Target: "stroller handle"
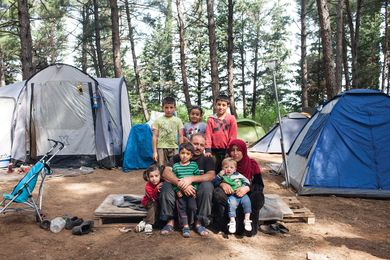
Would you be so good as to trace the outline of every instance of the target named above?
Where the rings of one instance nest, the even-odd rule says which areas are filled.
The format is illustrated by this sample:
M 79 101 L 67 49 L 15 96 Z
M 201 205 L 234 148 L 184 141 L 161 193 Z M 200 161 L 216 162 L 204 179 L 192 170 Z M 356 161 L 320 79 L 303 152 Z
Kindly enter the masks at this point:
M 64 145 L 65 147 L 64 143 L 61 142 L 53 139 L 48 139 L 48 141 L 54 142 L 54 146 L 52 147 L 53 149 L 57 147 L 57 146 L 59 143 L 61 147 L 58 149 L 61 150 L 64 148 Z

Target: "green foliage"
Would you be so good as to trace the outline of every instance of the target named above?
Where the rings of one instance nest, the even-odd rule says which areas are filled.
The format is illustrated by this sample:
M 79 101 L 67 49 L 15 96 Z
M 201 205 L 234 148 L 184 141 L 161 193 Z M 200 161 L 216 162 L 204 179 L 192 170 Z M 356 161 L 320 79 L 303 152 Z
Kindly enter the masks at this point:
M 257 108 L 255 120 L 256 121 L 262 126 L 266 133 L 267 132 L 271 129 L 271 128 L 278 120 L 278 115 L 276 103 L 272 104 L 271 104 L 264 103 L 257 107 Z M 287 114 L 287 112 L 282 105 L 280 108 L 281 117 L 282 117 Z

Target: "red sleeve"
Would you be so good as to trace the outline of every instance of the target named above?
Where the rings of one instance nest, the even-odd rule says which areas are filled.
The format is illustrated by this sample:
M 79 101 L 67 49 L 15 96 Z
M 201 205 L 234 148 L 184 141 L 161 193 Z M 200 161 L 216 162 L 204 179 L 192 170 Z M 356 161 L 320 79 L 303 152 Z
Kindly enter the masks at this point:
M 237 127 L 238 129 L 237 124 L 235 117 L 232 114 L 231 117 L 231 124 L 230 122 L 231 126 L 229 132 L 229 138 L 230 136 L 229 144 L 231 140 L 237 139 L 237 130 L 238 132 Z
M 206 152 L 211 152 L 212 138 L 212 129 L 213 129 L 212 125 L 212 121 L 213 121 L 211 117 L 209 117 L 207 121 L 205 135 L 206 145 L 205 143 Z
M 146 186 L 145 187 L 145 192 L 149 198 L 150 198 L 154 201 L 157 200 L 158 196 L 158 191 L 157 186 L 155 186 L 148 182 Z

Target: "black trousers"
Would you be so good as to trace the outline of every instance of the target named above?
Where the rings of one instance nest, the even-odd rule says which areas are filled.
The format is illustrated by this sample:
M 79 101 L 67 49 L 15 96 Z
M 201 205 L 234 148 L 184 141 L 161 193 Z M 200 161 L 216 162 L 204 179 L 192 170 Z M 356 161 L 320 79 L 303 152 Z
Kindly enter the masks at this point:
M 194 219 L 197 209 L 196 199 L 193 197 L 182 196 L 177 198 L 176 201 L 177 210 L 178 214 L 178 218 L 180 227 L 182 227 L 186 225 L 190 225 L 194 223 Z
M 264 203 L 264 197 L 263 190 L 264 186 L 261 175 L 257 174 L 252 181 L 251 190 L 247 194 L 251 200 L 252 212 L 250 218 L 252 221 L 252 231 L 250 232 L 245 231 L 243 222 L 244 218 L 244 213 L 242 207 L 237 208 L 236 227 L 236 234 L 241 235 L 245 234 L 249 236 L 256 235 L 259 225 L 259 210 L 263 207 Z M 228 197 L 220 187 L 215 187 L 213 195 L 213 203 L 214 223 L 215 227 L 218 231 L 222 231 L 228 234 L 227 225 L 229 221 L 228 212 L 228 208 L 229 210 L 227 199 Z
M 207 226 L 210 224 L 211 213 L 212 207 L 212 200 L 214 187 L 212 182 L 202 182 L 199 183 L 196 196 L 197 208 L 195 219 L 200 221 L 202 225 Z M 172 219 L 176 215 L 175 210 L 175 206 L 176 196 L 171 184 L 168 182 L 164 182 L 163 186 L 161 187 L 159 196 L 160 216 L 160 220 L 165 221 Z

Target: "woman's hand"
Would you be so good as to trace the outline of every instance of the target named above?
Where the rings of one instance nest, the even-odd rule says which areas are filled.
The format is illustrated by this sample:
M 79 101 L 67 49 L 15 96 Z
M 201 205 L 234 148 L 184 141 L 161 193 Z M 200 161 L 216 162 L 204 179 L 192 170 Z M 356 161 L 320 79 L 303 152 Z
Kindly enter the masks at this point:
M 179 179 L 177 186 L 180 190 L 184 190 L 188 188 L 187 187 L 191 185 L 192 183 L 193 182 L 191 177 L 185 177 L 181 179 Z
M 232 188 L 229 184 L 225 183 L 221 183 L 220 185 L 221 189 L 226 193 L 224 194 L 230 195 L 234 193 L 233 189 Z
M 236 196 L 238 197 L 242 197 L 250 191 L 250 187 L 248 186 L 243 186 L 239 188 L 237 188 L 236 192 Z
M 160 193 L 160 190 L 163 184 L 163 182 L 161 182 L 157 185 L 157 189 Z

